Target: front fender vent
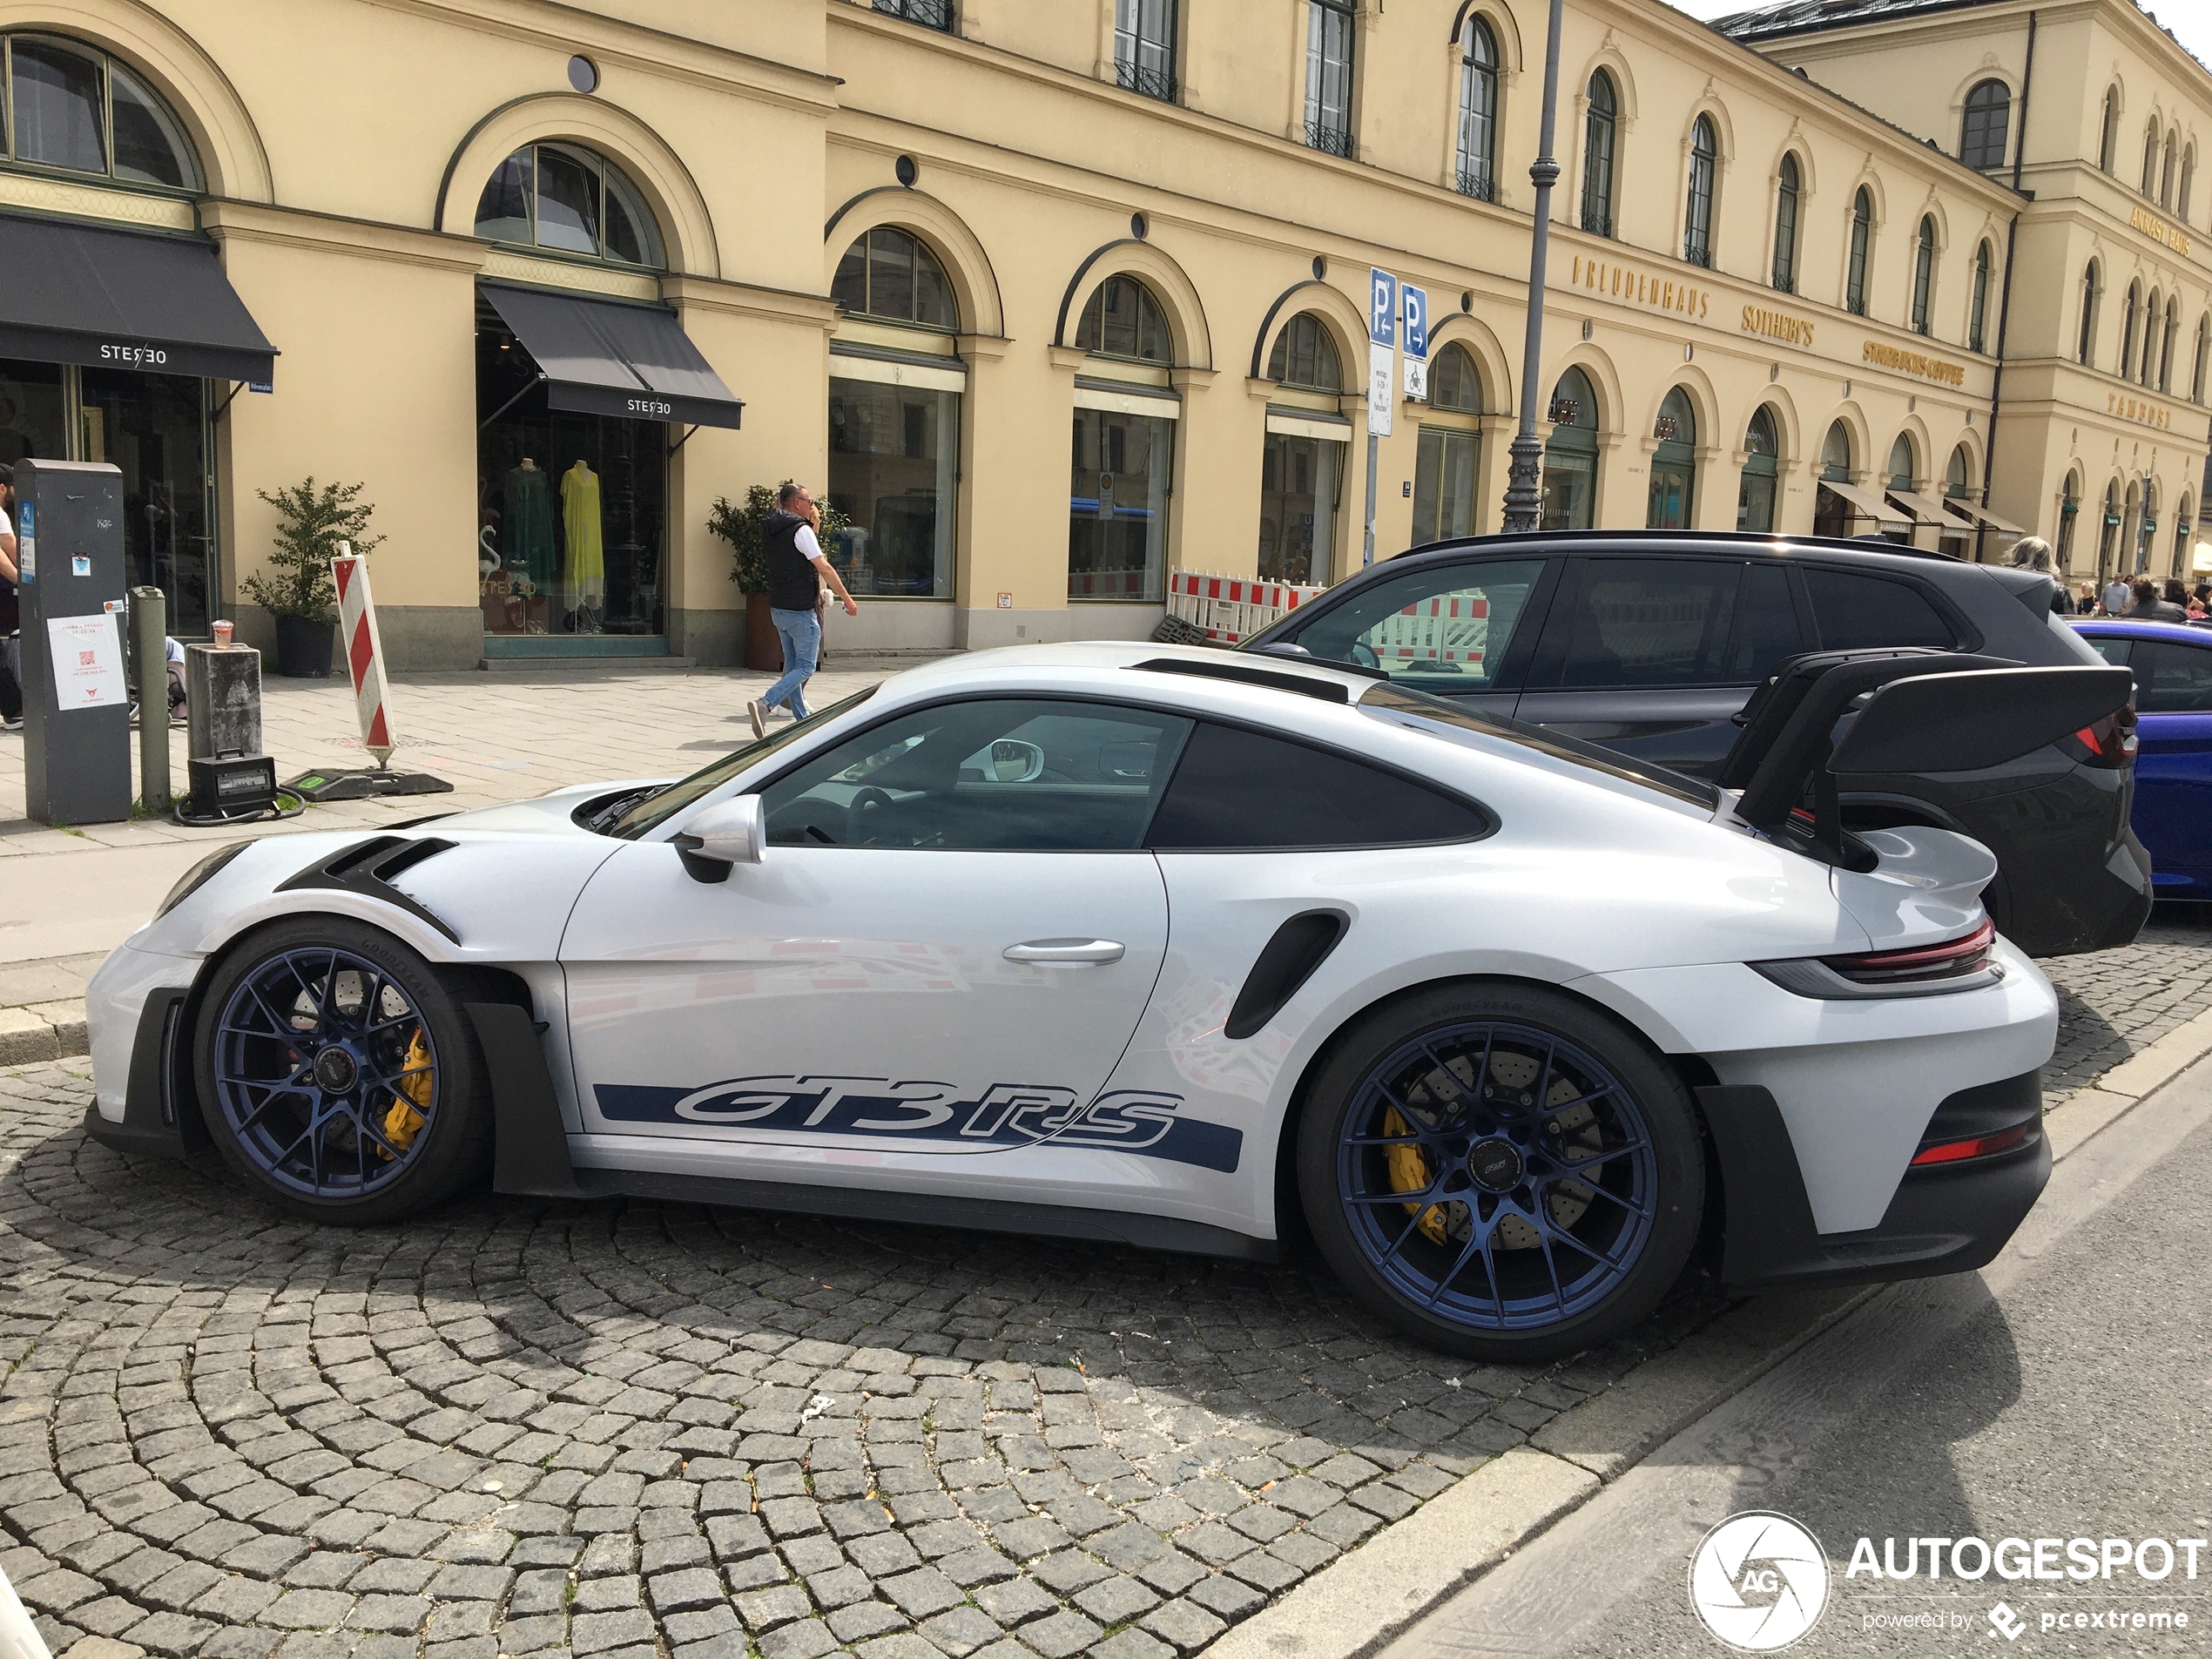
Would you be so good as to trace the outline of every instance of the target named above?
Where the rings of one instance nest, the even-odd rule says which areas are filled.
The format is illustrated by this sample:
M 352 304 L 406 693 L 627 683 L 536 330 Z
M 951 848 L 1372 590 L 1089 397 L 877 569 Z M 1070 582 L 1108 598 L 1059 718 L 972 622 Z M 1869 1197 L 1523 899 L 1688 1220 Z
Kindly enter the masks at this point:
M 389 884 L 401 873 L 458 845 L 449 840 L 381 835 L 345 847 L 280 883 L 276 891 L 339 890 L 400 908 L 433 928 L 457 946 L 462 941 L 453 927 L 421 903 Z

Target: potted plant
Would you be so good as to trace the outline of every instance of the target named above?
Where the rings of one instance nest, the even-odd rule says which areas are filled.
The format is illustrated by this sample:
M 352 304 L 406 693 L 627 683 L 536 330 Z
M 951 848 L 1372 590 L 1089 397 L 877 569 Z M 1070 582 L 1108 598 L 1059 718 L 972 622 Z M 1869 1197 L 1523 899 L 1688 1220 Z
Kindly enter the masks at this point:
M 357 554 L 369 553 L 386 538 L 367 533 L 374 505 L 359 502 L 363 483 L 320 485 L 311 475 L 299 484 L 256 495 L 278 510 L 279 521 L 274 543 L 263 571 L 246 577 L 239 585 L 244 597 L 272 614 L 277 632 L 277 673 L 293 678 L 327 678 L 330 670 L 337 599 L 329 562 L 345 543 Z
M 732 579 L 745 597 L 744 666 L 779 673 L 783 668 L 781 647 L 770 612 L 768 575 L 761 535 L 762 522 L 775 510 L 775 489 L 762 483 L 749 486 L 742 507 L 733 505 L 726 497 L 718 497 L 709 515 L 710 530 L 733 548 Z M 845 516 L 823 502 L 819 537 L 826 551 L 849 522 Z

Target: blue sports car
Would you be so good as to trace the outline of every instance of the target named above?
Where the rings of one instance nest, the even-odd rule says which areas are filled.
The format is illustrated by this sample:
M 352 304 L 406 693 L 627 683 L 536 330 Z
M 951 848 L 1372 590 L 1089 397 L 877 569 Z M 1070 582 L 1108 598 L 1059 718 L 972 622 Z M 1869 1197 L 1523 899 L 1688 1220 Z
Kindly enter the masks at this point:
M 2212 901 L 2212 628 L 2131 618 L 2084 620 L 2074 625 L 2108 663 L 2128 667 L 2135 677 L 2139 748 L 2135 765 L 2132 828 L 2150 853 L 2156 899 Z

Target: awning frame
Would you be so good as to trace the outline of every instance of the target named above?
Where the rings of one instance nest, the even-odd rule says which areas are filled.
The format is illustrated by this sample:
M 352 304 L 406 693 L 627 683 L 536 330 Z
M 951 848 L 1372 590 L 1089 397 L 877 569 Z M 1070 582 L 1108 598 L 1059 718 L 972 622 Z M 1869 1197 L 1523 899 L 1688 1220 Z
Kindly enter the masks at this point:
M 740 426 L 743 406 L 683 329 L 679 314 L 668 307 L 480 278 L 479 291 L 536 366 L 539 376 L 525 391 L 543 386 L 550 409 L 602 416 L 734 429 Z
M 1817 483 L 1859 509 L 1858 516 L 1867 516 L 1885 528 L 1909 529 L 1912 522 L 1909 516 L 1900 514 L 1874 491 L 1848 482 L 1822 479 Z
M 1888 500 L 1904 508 L 1919 523 L 1936 529 L 1946 534 L 1964 536 L 1976 534 L 1976 528 L 1972 523 L 1956 516 L 1939 502 L 1912 491 L 1892 488 L 1887 490 Z

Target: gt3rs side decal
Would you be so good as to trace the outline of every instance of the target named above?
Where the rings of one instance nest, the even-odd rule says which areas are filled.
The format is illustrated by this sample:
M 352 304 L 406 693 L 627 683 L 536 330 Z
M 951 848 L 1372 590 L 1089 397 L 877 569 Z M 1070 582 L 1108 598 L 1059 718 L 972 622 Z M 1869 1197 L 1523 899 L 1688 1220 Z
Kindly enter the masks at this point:
M 1240 1159 L 1242 1130 L 1178 1116 L 1180 1096 L 1127 1089 L 1102 1096 L 1085 1105 L 1070 1089 L 1049 1085 L 995 1084 L 976 1099 L 963 1099 L 955 1085 L 869 1078 L 788 1076 L 737 1078 L 696 1089 L 598 1083 L 594 1092 L 601 1113 L 610 1121 L 737 1126 L 781 1132 L 1012 1147 L 1042 1143 L 1109 1150 L 1233 1173 Z

